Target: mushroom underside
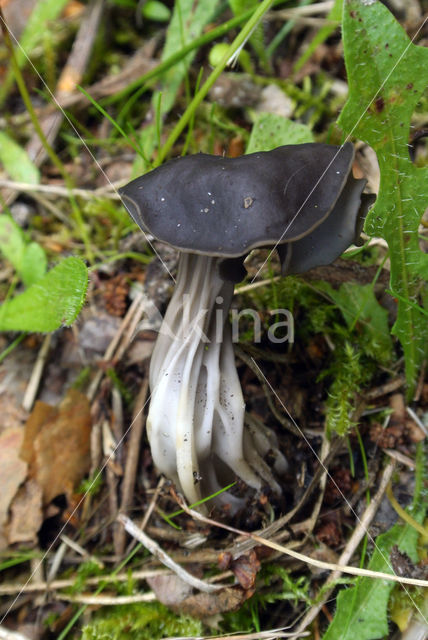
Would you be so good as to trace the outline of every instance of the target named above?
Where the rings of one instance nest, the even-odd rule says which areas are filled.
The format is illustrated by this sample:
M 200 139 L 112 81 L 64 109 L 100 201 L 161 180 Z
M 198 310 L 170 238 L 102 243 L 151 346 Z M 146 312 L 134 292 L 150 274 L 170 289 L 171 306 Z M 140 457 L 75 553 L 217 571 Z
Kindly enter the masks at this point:
M 220 258 L 183 252 L 180 256 L 176 285 L 162 324 L 151 360 L 150 371 L 151 400 L 147 425 L 153 460 L 157 468 L 176 484 L 190 503 L 194 503 L 219 491 L 238 477 L 254 490 L 259 490 L 266 484 L 279 494 L 280 488 L 271 470 L 263 458 L 268 453 L 274 456 L 273 470 L 281 475 L 288 466 L 283 455 L 279 452 L 274 434 L 262 427 L 251 431 L 244 426 L 245 405 L 235 363 L 231 329 L 228 317 L 235 283 L 221 278 L 219 272 Z M 243 506 L 245 500 L 225 491 L 216 497 L 217 504 L 226 504 L 232 512 Z

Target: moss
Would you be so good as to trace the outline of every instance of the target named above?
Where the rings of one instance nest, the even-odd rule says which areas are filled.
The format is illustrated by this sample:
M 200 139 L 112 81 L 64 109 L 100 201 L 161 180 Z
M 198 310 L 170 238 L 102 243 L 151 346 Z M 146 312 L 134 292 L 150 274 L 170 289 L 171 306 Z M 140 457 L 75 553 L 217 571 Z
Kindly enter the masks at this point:
M 92 622 L 83 628 L 82 640 L 157 640 L 166 636 L 197 636 L 202 634 L 202 623 L 188 616 L 183 615 L 177 616 L 161 603 L 154 602 L 111 607 L 106 608 L 95 614 Z

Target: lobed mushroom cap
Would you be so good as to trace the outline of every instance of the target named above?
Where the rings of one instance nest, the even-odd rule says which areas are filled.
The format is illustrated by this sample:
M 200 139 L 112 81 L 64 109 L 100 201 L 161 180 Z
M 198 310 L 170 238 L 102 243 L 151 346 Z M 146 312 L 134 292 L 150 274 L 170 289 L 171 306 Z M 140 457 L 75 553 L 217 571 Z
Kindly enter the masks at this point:
M 119 191 L 127 209 L 139 227 L 161 240 L 183 251 L 226 257 L 242 256 L 254 248 L 271 244 L 296 242 L 310 234 L 325 220 L 334 209 L 349 177 L 355 185 L 351 189 L 352 212 L 347 226 L 352 230 L 352 236 L 346 240 L 343 248 L 335 251 L 335 258 L 353 241 L 360 197 L 365 180 L 355 180 L 350 176 L 354 153 L 352 143 L 346 143 L 343 147 L 314 143 L 307 144 L 282 146 L 268 152 L 259 152 L 235 158 L 198 154 L 175 159 L 129 183 Z M 329 231 L 322 236 L 328 241 Z M 335 216 L 340 218 L 340 210 Z

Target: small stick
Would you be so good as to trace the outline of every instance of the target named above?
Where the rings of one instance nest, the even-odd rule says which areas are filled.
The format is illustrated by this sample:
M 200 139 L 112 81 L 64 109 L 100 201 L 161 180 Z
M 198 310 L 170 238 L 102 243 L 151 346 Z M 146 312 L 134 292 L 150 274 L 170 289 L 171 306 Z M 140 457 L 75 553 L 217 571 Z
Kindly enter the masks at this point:
M 52 339 L 52 334 L 47 334 L 44 339 L 36 360 L 29 382 L 27 386 L 22 404 L 23 408 L 28 412 L 32 409 L 39 386 L 44 367 L 49 353 Z
M 185 570 L 172 559 L 159 545 L 136 526 L 127 516 L 120 514 L 117 519 L 125 528 L 128 533 L 136 539 L 166 566 L 171 570 L 186 583 L 201 591 L 208 593 L 212 593 L 224 588 L 224 585 L 215 585 L 209 584 L 197 578 Z
M 376 513 L 385 493 L 395 468 L 395 463 L 393 461 L 388 464 L 383 473 L 377 492 L 366 509 L 340 557 L 338 563 L 339 565 L 346 564 L 350 559 L 366 533 L 369 525 Z M 296 632 L 302 632 L 316 618 L 333 591 L 334 586 L 324 592 L 322 600 L 309 610 L 300 623 Z M 322 591 L 330 584 L 337 580 L 340 577 L 341 571 L 338 567 L 327 579 L 322 587 Z M 393 578 L 396 582 L 401 580 L 398 576 L 378 573 L 378 577 L 383 577 L 387 575 L 389 579 Z
M 143 531 L 146 527 L 152 513 L 155 508 L 160 493 L 163 486 L 165 482 L 165 478 L 166 477 L 162 476 L 159 481 L 153 496 L 151 500 L 148 508 L 145 513 L 142 521 L 140 527 Z
M 274 629 L 246 634 L 235 634 L 227 636 L 224 635 L 220 636 L 211 636 L 205 637 L 201 636 L 197 637 L 174 637 L 164 638 L 161 640 L 274 640 L 277 638 L 297 638 L 298 636 L 293 632 L 290 633 L 283 631 L 289 627 L 281 627 L 283 628 Z M 298 637 L 305 637 L 310 634 L 306 633 Z
M 116 193 L 116 188 L 123 185 L 123 179 L 118 183 L 109 184 L 108 186 L 93 190 L 89 189 L 75 188 L 69 188 L 58 185 L 53 185 L 35 184 L 5 179 L 0 179 L 0 187 L 12 189 L 19 192 L 29 193 L 34 192 L 45 193 L 49 195 L 61 196 L 66 198 L 71 195 L 82 198 L 86 200 L 91 200 L 97 198 L 101 195 L 107 199 L 120 200 L 120 196 Z
M 86 595 L 82 594 L 74 595 L 59 593 L 55 594 L 56 599 L 75 603 L 99 606 L 110 606 L 130 604 L 145 602 L 152 602 L 158 599 L 153 592 L 147 592 L 145 593 L 128 596 L 116 596 Z
M 54 591 L 70 587 L 74 585 L 76 581 L 75 577 L 67 579 L 59 579 L 50 581 L 43 581 L 24 584 L 12 583 L 8 583 L 0 585 L 0 595 L 13 595 L 17 593 L 30 593 L 41 592 L 49 590 Z M 85 580 L 85 585 L 92 585 L 97 586 L 101 583 L 116 582 L 126 582 L 131 578 L 134 580 L 142 580 L 161 575 L 170 575 L 171 571 L 164 569 L 157 569 L 149 570 L 138 570 L 131 573 L 127 572 L 116 574 L 109 574 L 90 577 Z
M 28 636 L 24 636 L 22 633 L 12 631 L 2 626 L 0 628 L 0 640 L 29 640 Z
M 382 477 L 380 488 L 365 512 L 340 559 L 338 564 L 321 561 L 292 550 L 273 541 L 248 532 L 243 531 L 206 517 L 187 506 L 182 500 L 177 501 L 181 508 L 189 515 L 196 519 L 216 527 L 222 528 L 236 534 L 250 538 L 258 543 L 290 556 L 307 564 L 334 572 L 329 578 L 328 583 L 342 573 L 359 576 L 365 576 L 373 578 L 379 578 L 402 584 L 410 584 L 416 586 L 428 587 L 428 580 L 424 580 L 402 577 L 392 574 L 349 566 L 341 563 L 347 562 L 367 531 L 367 526 L 375 514 L 394 470 L 394 465 L 392 461 L 386 468 Z
M 136 400 L 127 450 L 127 456 L 121 490 L 120 512 L 126 515 L 130 508 L 135 485 L 138 463 L 140 452 L 140 444 L 144 429 L 145 421 L 144 408 L 147 400 L 148 390 L 148 377 L 146 377 L 141 387 Z M 117 532 L 115 551 L 117 555 L 121 556 L 124 552 L 126 537 L 124 528 L 120 528 Z
M 143 294 L 137 295 L 130 306 L 118 330 L 109 345 L 103 357 L 104 361 L 111 361 L 123 334 L 126 330 L 132 319 L 139 307 Z M 104 373 L 102 369 L 99 369 L 93 379 L 89 387 L 87 394 L 88 399 L 92 402 L 94 398 Z

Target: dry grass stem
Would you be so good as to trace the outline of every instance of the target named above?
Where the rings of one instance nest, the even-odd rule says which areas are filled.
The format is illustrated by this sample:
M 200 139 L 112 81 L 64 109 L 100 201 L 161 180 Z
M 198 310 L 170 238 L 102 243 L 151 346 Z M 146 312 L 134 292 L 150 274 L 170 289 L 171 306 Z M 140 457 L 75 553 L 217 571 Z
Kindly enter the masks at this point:
M 321 561 L 292 550 L 273 541 L 261 537 L 261 536 L 243 531 L 206 517 L 194 510 L 189 508 L 183 501 L 179 502 L 181 508 L 195 519 L 210 525 L 221 528 L 241 536 L 246 536 L 257 543 L 275 550 L 315 567 L 335 572 L 329 581 L 335 579 L 342 573 L 358 576 L 363 576 L 416 586 L 428 587 L 428 580 L 424 580 L 402 577 L 392 574 L 354 567 L 345 564 L 349 559 L 367 531 L 368 524 L 374 516 L 391 477 L 395 464 L 391 462 L 385 470 L 382 478 L 380 487 L 375 497 L 365 512 L 340 559 L 338 564 Z
M 40 383 L 42 375 L 48 356 L 52 340 L 52 334 L 47 334 L 44 338 L 43 342 L 38 354 L 30 379 L 25 392 L 22 405 L 25 411 L 29 411 L 32 409 Z
M 197 578 L 185 570 L 172 559 L 159 545 L 140 529 L 126 516 L 119 514 L 118 520 L 125 528 L 128 533 L 137 540 L 156 557 L 159 561 L 170 569 L 180 577 L 183 581 L 197 589 L 207 593 L 212 593 L 225 587 L 222 585 L 211 585 Z
M 338 566 L 328 578 L 323 585 L 323 589 L 337 580 L 343 572 L 348 573 L 340 566 L 346 564 L 351 558 L 366 533 L 371 522 L 376 513 L 385 493 L 395 468 L 395 463 L 393 461 L 388 464 L 383 473 L 376 493 L 359 521 L 355 530 L 347 544 L 339 559 Z M 300 623 L 297 632 L 303 632 L 307 627 L 316 617 L 330 596 L 334 587 L 325 592 L 321 601 L 315 605 L 309 610 Z M 386 578 L 387 579 L 410 584 L 409 579 L 404 579 L 394 575 L 384 574 L 361 569 L 364 573 L 353 575 L 365 575 L 371 577 Z

